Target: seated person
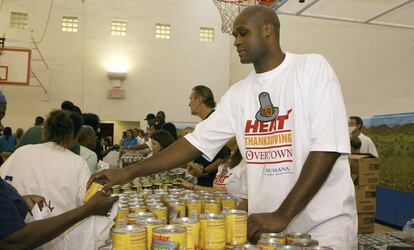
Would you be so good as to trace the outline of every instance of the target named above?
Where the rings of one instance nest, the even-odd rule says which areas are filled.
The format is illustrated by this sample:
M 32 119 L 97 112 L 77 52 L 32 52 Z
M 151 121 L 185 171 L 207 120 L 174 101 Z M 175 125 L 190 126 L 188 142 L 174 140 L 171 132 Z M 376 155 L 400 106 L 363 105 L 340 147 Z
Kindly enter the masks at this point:
M 164 130 L 158 130 L 150 134 L 150 142 L 149 144 L 152 151 L 152 154 L 156 154 L 160 152 L 166 148 L 174 142 L 175 140 L 171 134 L 168 131 Z
M 240 201 L 241 179 L 241 168 L 244 163 L 242 160 L 242 157 L 238 148 L 232 152 L 230 157 L 228 157 L 226 161 L 218 167 L 217 173 L 213 183 L 213 187 L 207 187 L 193 184 L 186 181 L 182 179 L 177 179 L 181 186 L 187 189 L 197 190 L 214 191 L 220 191 L 225 192 L 235 197 Z
M 15 150 L 17 145 L 17 141 L 16 136 L 12 135 L 12 129 L 9 127 L 5 127 L 3 131 L 3 136 L 0 137 L 0 150 L 3 161 L 7 160 L 7 159 Z
M 0 249 L 33 249 L 57 237 L 76 223 L 92 215 L 106 215 L 113 204 L 117 199 L 117 197 L 111 197 L 109 193 L 99 191 L 84 205 L 57 216 L 46 219 L 34 221 L 26 224 L 24 220 L 28 211 L 32 210 L 33 206 L 37 203 L 41 209 L 45 204 L 45 200 L 42 196 L 32 195 L 20 196 L 18 192 L 9 184 L 0 177 Z
M 136 138 L 137 137 L 133 137 L 133 131 L 130 129 L 129 128 L 126 132 L 126 136 L 122 141 L 121 145 L 119 146 L 129 149 L 131 148 L 131 146 L 139 144 Z
M 358 136 L 352 136 L 350 139 L 351 149 L 351 153 L 354 154 L 360 154 L 361 152 L 360 153 L 361 145 L 362 145 L 361 141 Z
M 38 194 L 51 200 L 55 207 L 51 214 L 53 217 L 80 206 L 86 191 L 86 185 L 91 173 L 84 159 L 70 151 L 77 140 L 78 133 L 81 127 L 81 118 L 77 113 L 61 110 L 55 110 L 50 113 L 44 125 L 43 132 L 45 143 L 32 145 L 28 145 L 18 148 L 3 165 L 0 169 L 0 174 L 3 179 L 10 180 L 10 184 L 14 186 L 20 194 L 24 195 L 33 194 Z M 78 232 L 78 225 L 68 232 L 52 241 L 47 244 L 46 249 L 62 249 L 67 242 Z M 77 242 L 90 242 L 94 244 L 95 235 L 91 234 L 86 234 L 82 240 L 78 238 Z

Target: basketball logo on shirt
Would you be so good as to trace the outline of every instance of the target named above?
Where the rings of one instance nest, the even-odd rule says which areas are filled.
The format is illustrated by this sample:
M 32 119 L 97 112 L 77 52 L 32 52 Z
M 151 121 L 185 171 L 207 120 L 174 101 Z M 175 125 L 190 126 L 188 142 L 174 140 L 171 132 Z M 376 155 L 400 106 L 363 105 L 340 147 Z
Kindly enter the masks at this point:
M 272 103 L 270 98 L 270 94 L 266 92 L 263 92 L 259 94 L 259 98 L 260 108 L 255 117 L 258 120 L 262 122 L 268 122 L 273 120 L 277 118 L 279 112 L 279 108 L 278 107 L 274 107 Z

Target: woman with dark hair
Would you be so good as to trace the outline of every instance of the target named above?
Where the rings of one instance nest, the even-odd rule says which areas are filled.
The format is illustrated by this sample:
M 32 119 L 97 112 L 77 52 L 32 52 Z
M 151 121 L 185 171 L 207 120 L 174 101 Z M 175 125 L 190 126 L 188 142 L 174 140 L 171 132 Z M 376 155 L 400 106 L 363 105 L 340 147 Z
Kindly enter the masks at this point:
M 131 146 L 139 144 L 138 143 L 137 138 L 133 136 L 133 132 L 132 129 L 128 129 L 126 132 L 126 138 L 123 138 L 122 143 L 120 146 L 125 147 L 129 149 L 131 148 Z
M 51 213 L 52 216 L 57 216 L 81 205 L 86 191 L 86 184 L 90 175 L 90 171 L 85 160 L 70 151 L 77 140 L 78 133 L 81 127 L 82 123 L 81 117 L 77 113 L 63 110 L 57 110 L 51 112 L 45 122 L 43 130 L 43 135 L 45 143 L 33 145 L 28 145 L 18 148 L 3 165 L 0 169 L 0 174 L 3 179 L 8 180 L 21 195 L 36 194 L 44 197 L 50 200 L 55 207 Z M 82 229 L 82 224 L 77 224 L 74 228 L 47 244 L 46 249 L 64 249 L 66 244 L 72 240 L 79 244 L 85 243 L 90 248 L 94 247 L 94 234 L 86 234 L 79 238 L 78 230 Z
M 15 136 L 13 135 L 12 134 L 12 129 L 9 127 L 5 127 L 3 131 L 3 136 L 0 137 L 0 149 L 1 155 L 4 162 L 11 154 L 11 153 L 15 151 L 17 143 L 17 140 Z
M 152 151 L 153 154 L 156 154 L 160 152 L 166 148 L 174 142 L 175 140 L 171 134 L 168 131 L 164 130 L 159 130 L 150 134 L 150 144 Z

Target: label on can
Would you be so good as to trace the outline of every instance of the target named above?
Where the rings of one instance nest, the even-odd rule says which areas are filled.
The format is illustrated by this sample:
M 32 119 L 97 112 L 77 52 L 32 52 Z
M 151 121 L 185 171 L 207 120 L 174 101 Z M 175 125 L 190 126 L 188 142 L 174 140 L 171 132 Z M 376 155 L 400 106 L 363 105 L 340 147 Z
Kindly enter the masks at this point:
M 96 182 L 93 182 L 90 186 L 86 193 L 84 197 L 84 203 L 88 203 L 86 202 L 97 192 L 103 188 L 103 185 L 100 184 Z
M 257 246 L 262 250 L 275 250 L 280 248 L 278 247 L 285 245 L 280 243 L 275 239 L 271 238 L 262 238 L 257 242 Z
M 149 207 L 149 210 L 157 217 L 155 218 L 161 219 L 166 221 L 167 219 L 167 208 L 164 206 L 156 206 L 152 207 Z
M 276 241 L 278 243 L 282 245 L 285 245 L 286 241 L 286 234 L 284 233 L 263 233 L 260 235 L 260 239 L 271 239 L 272 241 Z
M 201 249 L 216 250 L 221 250 L 225 248 L 225 221 L 223 215 L 219 214 L 207 213 L 209 214 L 202 214 L 200 217 L 200 241 Z
M 147 245 L 147 239 L 146 232 L 145 228 L 140 227 L 131 225 L 127 226 L 124 226 L 116 228 L 111 232 L 112 238 L 112 246 L 114 250 L 120 250 L 141 249 L 145 249 Z
M 171 225 L 160 227 L 154 229 L 153 232 L 152 250 L 186 250 L 186 230 L 184 227 L 180 227 Z
M 226 210 L 226 211 L 222 213 L 225 215 L 226 233 L 226 244 L 230 245 L 234 245 L 243 244 L 247 242 L 247 212 L 240 210 Z
M 127 219 L 129 212 L 129 210 L 127 206 L 120 206 L 119 208 L 118 206 L 118 211 L 116 216 L 115 219 L 115 226 L 123 226 L 127 224 Z
M 304 233 L 288 233 L 286 236 L 286 245 L 290 245 L 294 243 L 295 241 L 296 243 L 296 239 L 309 239 L 312 237 L 308 234 Z
M 187 210 L 187 215 L 188 217 L 199 218 L 197 217 L 201 214 L 202 206 L 201 201 L 193 199 L 189 199 L 191 200 L 187 200 L 186 206 Z
M 152 245 L 153 231 L 154 229 L 165 225 L 164 221 L 158 219 L 150 218 L 149 218 L 142 221 L 138 221 L 137 224 L 137 225 L 145 227 L 147 232 L 147 250 L 152 250 Z
M 220 213 L 221 209 L 220 208 L 220 202 L 219 202 L 215 200 L 206 200 L 204 203 L 204 212 L 207 213 Z
M 168 212 L 169 220 L 176 218 L 185 217 L 185 206 L 180 202 L 171 202 L 170 204 L 169 202 L 169 207 Z
M 225 198 L 221 200 L 222 211 L 223 210 L 231 210 L 236 209 L 237 205 L 237 200 L 234 198 L 225 197 Z
M 200 225 L 199 219 L 195 218 L 184 217 L 182 218 L 178 218 L 174 219 L 171 221 L 171 225 L 181 226 L 186 228 L 187 232 L 186 231 L 187 250 L 198 250 L 199 248 Z

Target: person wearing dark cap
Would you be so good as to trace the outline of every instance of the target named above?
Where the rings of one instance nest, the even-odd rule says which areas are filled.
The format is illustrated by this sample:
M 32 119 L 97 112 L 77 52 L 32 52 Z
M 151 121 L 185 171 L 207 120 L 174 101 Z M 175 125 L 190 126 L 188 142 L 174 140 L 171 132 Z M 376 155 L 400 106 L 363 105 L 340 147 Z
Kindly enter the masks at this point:
M 38 126 L 42 126 L 44 122 L 44 118 L 41 116 L 37 116 L 35 119 L 35 124 L 33 125 Z
M 147 122 L 147 130 L 148 132 L 155 131 L 156 129 L 156 117 L 153 113 L 149 113 L 149 115 L 148 113 L 145 119 Z

